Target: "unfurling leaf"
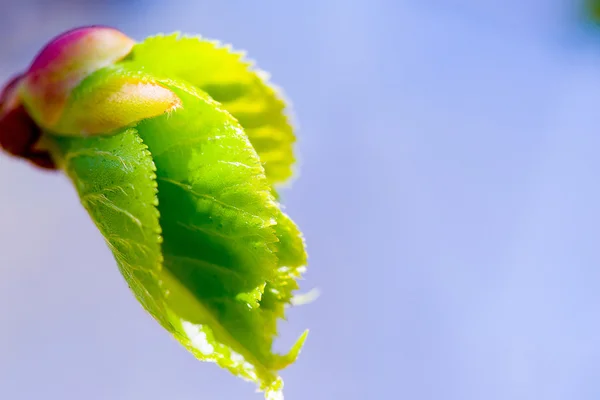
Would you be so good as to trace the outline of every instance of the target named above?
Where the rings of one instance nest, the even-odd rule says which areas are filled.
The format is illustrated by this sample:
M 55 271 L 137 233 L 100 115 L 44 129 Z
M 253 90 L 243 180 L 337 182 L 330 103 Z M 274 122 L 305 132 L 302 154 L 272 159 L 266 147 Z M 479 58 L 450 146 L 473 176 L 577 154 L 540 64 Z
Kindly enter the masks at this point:
M 234 117 L 238 120 L 259 155 L 269 181 L 276 183 L 284 182 L 293 175 L 292 167 L 294 162 L 293 148 L 295 137 L 280 90 L 268 82 L 268 76 L 265 72 L 255 68 L 252 62 L 244 59 L 244 54 L 232 51 L 230 47 L 198 37 L 184 36 L 173 34 L 152 37 L 136 45 L 128 58 L 137 65 L 154 65 L 156 73 L 169 77 L 177 76 L 206 92 Z
M 26 73 L 18 77 L 3 94 L 0 121 L 0 145 L 14 154 L 36 162 L 32 154 L 41 154 L 71 177 L 81 201 L 113 252 L 117 265 L 138 300 L 153 317 L 199 359 L 215 362 L 239 376 L 257 383 L 269 399 L 281 398 L 282 383 L 277 371 L 294 362 L 307 335 L 303 333 L 287 355 L 273 353 L 277 321 L 283 317 L 307 260 L 302 235 L 274 198 L 274 184 L 285 181 L 292 173 L 294 136 L 279 93 L 238 54 L 215 43 L 195 37 L 158 36 L 133 45 L 119 31 L 95 27 L 69 32 L 50 43 Z M 47 98 L 61 100 L 48 105 Z

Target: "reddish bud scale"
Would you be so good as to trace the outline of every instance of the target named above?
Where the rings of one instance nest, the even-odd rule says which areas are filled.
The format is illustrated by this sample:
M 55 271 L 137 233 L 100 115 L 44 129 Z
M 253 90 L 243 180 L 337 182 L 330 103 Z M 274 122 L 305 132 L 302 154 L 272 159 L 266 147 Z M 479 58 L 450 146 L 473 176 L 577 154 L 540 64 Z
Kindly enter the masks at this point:
M 36 150 L 35 146 L 41 135 L 41 130 L 29 115 L 17 97 L 17 88 L 22 76 L 22 74 L 10 80 L 0 95 L 0 110 L 2 110 L 0 117 L 0 145 L 4 150 L 13 155 L 27 159 L 38 166 L 47 169 L 55 169 L 56 167 L 49 153 L 42 150 Z

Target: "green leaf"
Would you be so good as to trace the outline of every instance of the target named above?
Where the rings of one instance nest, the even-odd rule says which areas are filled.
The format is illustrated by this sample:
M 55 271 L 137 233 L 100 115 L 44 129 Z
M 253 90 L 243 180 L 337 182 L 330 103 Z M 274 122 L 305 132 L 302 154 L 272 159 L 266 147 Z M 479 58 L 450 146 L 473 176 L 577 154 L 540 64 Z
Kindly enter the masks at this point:
M 165 311 L 159 281 L 162 266 L 161 235 L 157 205 L 157 187 L 155 177 L 155 167 L 150 154 L 135 129 L 130 128 L 108 137 L 80 138 L 53 137 L 47 138 L 55 158 L 60 160 L 62 167 L 71 179 L 80 197 L 81 202 L 104 237 L 116 260 L 119 268 L 133 292 L 142 305 L 167 329 L 172 330 Z
M 200 359 L 215 362 L 239 376 L 257 383 L 270 399 L 280 398 L 283 383 L 277 372 L 295 360 L 306 337 L 305 332 L 286 355 L 273 354 L 273 341 L 277 333 L 277 320 L 284 317 L 284 308 L 290 301 L 306 261 L 303 239 L 296 225 L 281 210 L 273 195 L 261 161 L 240 124 L 217 102 L 198 88 L 182 81 L 164 78 L 157 80 L 180 98 L 183 106 L 170 113 L 143 121 L 112 136 L 85 138 L 49 137 L 49 145 L 55 157 L 72 179 L 84 205 L 107 241 L 124 277 L 142 305 L 189 350 Z M 116 66 L 100 70 L 84 81 L 85 91 L 92 93 L 97 82 L 105 82 L 104 76 L 124 76 L 151 79 L 150 65 L 141 72 L 139 64 L 126 61 Z
M 295 161 L 293 147 L 296 140 L 293 128 L 286 113 L 286 104 L 280 89 L 269 83 L 267 73 L 256 68 L 252 62 L 245 59 L 243 53 L 235 52 L 228 46 L 198 37 L 182 36 L 178 34 L 153 36 L 134 47 L 128 60 L 141 66 L 152 66 L 152 72 L 166 77 L 182 79 L 200 88 L 221 104 L 223 108 L 235 117 L 244 129 L 264 166 L 268 180 L 272 183 L 282 183 L 293 175 L 292 167 Z

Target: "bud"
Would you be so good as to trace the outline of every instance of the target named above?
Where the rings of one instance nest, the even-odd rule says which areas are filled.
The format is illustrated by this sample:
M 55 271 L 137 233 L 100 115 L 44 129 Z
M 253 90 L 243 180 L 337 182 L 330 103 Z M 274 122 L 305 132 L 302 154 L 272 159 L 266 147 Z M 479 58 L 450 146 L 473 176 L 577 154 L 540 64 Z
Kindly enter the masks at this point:
M 85 78 L 98 69 L 108 66 L 125 57 L 136 43 L 131 39 L 115 29 L 104 27 L 85 27 L 66 32 L 55 39 L 45 46 L 35 59 L 24 76 L 21 86 L 21 95 L 33 118 L 43 127 L 52 127 L 58 121 L 71 93 Z
M 59 121 L 52 127 L 52 131 L 65 135 L 80 135 L 84 136 L 93 135 L 109 134 L 120 128 L 132 125 L 141 120 L 157 116 L 175 109 L 181 106 L 181 100 L 169 89 L 151 80 L 131 76 L 113 71 L 107 71 L 86 84 L 83 95 L 78 95 L 65 108 Z
M 51 41 L 42 49 L 26 72 L 8 83 L 0 96 L 0 146 L 11 154 L 27 158 L 40 166 L 53 167 L 49 154 L 35 147 L 43 132 L 61 135 L 80 136 L 110 134 L 120 128 L 134 124 L 140 120 L 157 116 L 179 107 L 182 103 L 173 91 L 153 80 L 119 72 L 118 68 L 107 68 L 122 60 L 132 51 L 135 41 L 114 28 L 93 26 L 75 29 L 62 34 Z M 103 79 L 94 79 L 95 74 L 101 74 Z

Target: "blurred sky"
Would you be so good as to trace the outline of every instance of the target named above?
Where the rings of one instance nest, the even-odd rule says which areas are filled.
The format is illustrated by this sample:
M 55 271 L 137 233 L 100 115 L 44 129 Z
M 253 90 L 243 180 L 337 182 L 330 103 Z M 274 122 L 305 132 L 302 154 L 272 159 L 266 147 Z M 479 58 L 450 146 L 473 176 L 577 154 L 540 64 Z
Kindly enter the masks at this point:
M 96 23 L 114 25 L 139 40 L 153 33 L 181 30 L 227 41 L 248 52 L 292 98 L 300 126 L 301 175 L 283 197 L 288 211 L 306 233 L 311 262 L 304 288 L 320 287 L 322 295 L 316 303 L 291 310 L 289 322 L 282 325 L 281 349 L 289 345 L 305 327 L 312 330 L 299 361 L 284 372 L 287 400 L 374 399 L 449 400 L 600 399 L 600 246 L 600 212 L 598 108 L 600 101 L 600 30 L 594 30 L 582 19 L 580 5 L 571 0 L 486 0 L 114 1 L 20 0 L 1 6 L 0 79 L 24 68 L 49 37 L 74 26 Z M 221 400 L 262 399 L 249 385 L 211 364 L 197 362 L 145 314 L 129 292 L 109 252 L 64 176 L 42 172 L 0 153 L 0 400 L 97 400 Z

